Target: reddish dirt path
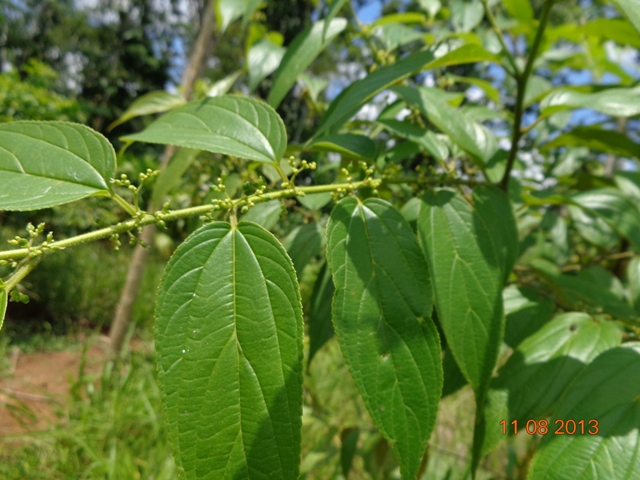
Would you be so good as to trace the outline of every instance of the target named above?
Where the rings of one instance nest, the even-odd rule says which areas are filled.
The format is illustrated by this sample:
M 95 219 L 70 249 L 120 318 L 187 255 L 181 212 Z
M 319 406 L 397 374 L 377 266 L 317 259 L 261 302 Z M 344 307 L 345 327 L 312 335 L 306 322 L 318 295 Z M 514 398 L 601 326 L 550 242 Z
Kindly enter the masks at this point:
M 39 352 L 28 354 L 22 354 L 15 350 L 12 353 L 10 372 L 0 372 L 0 437 L 16 433 L 46 429 L 52 421 L 56 421 L 55 411 L 64 405 L 69 394 L 72 379 L 77 379 L 82 355 L 82 347 L 78 345 L 77 349 L 52 352 Z M 85 374 L 99 373 L 109 353 L 107 343 L 99 340 L 93 342 L 87 350 Z M 24 410 L 25 405 L 33 412 L 33 416 L 21 414 L 15 410 Z

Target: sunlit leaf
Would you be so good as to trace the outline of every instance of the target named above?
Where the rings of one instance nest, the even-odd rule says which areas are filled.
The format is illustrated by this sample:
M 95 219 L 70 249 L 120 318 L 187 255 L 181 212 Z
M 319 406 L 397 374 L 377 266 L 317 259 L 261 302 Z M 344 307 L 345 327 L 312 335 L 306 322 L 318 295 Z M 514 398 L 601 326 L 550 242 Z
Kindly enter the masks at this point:
M 286 148 L 287 140 L 284 124 L 276 112 L 268 104 L 252 98 L 235 95 L 209 98 L 201 101 L 193 102 L 168 112 L 140 133 L 126 136 L 121 139 L 128 142 L 137 141 L 172 145 L 225 154 L 262 162 L 275 163 L 281 159 Z
M 117 126 L 133 118 L 140 116 L 158 113 L 162 113 L 185 104 L 185 100 L 180 96 L 171 94 L 163 90 L 150 92 L 136 99 L 119 118 L 108 126 L 108 130 L 111 130 Z
M 248 53 L 247 63 L 249 74 L 249 87 L 250 91 L 255 90 L 261 81 L 277 69 L 285 53 L 286 49 L 273 43 L 269 39 L 265 38 L 251 47 Z
M 440 341 L 431 317 L 431 290 L 427 265 L 411 228 L 398 211 L 382 199 L 367 199 L 363 205 L 354 198 L 346 198 L 335 206 L 328 227 L 328 259 L 336 289 L 333 304 L 334 327 L 346 361 L 372 418 L 378 428 L 389 441 L 398 459 L 403 478 L 415 478 L 434 424 L 442 386 L 442 369 L 440 355 Z
M 35 210 L 63 204 L 94 195 L 109 195 L 111 179 L 115 176 L 116 156 L 112 146 L 102 135 L 83 125 L 61 122 L 42 122 L 19 121 L 0 124 L 0 186 L 0 210 Z
M 300 457 L 302 398 L 302 347 L 303 327 L 299 288 L 290 260 L 281 244 L 268 232 L 255 224 L 241 222 L 235 229 L 226 223 L 216 222 L 201 227 L 182 243 L 169 262 L 160 285 L 156 313 L 156 343 L 160 388 L 174 455 L 186 479 L 218 478 L 223 479 L 260 478 L 297 480 Z
M 330 41 L 345 29 L 347 22 L 344 18 L 336 18 L 331 21 L 326 32 L 326 36 L 323 41 L 324 20 L 317 22 L 300 33 L 296 37 L 288 47 L 273 78 L 273 85 L 268 97 L 268 103 L 276 109 L 296 81 L 298 77 L 326 47 Z

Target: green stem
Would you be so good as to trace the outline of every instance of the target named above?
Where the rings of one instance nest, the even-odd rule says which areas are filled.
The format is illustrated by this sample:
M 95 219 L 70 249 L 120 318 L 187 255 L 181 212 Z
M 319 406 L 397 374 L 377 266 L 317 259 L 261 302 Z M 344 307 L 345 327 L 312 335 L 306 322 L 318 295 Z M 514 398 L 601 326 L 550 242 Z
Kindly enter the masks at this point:
M 40 251 L 45 254 L 58 250 L 90 242 L 108 238 L 114 235 L 121 234 L 147 225 L 156 224 L 160 221 L 169 221 L 196 216 L 205 215 L 221 208 L 216 204 L 208 204 L 167 212 L 158 212 L 129 220 L 104 228 L 55 242 L 42 249 L 37 246 L 0 252 L 0 260 L 7 260 L 14 261 L 27 257 L 35 251 Z M 426 186 L 443 184 L 458 185 L 462 184 L 473 185 L 477 182 L 457 179 L 422 179 L 415 177 L 401 177 L 383 180 L 379 179 L 368 179 L 356 182 L 290 188 L 258 195 L 251 195 L 234 200 L 227 208 L 232 211 L 249 203 L 258 203 L 276 199 L 295 197 L 304 194 L 308 194 L 339 191 L 348 192 L 367 186 L 377 187 L 383 184 L 417 184 Z
M 524 112 L 524 101 L 528 80 L 532 72 L 534 63 L 541 44 L 545 29 L 549 19 L 551 10 L 555 0 L 546 0 L 543 9 L 542 14 L 533 44 L 530 51 L 524 71 L 521 75 L 517 77 L 517 95 L 514 116 L 514 124 L 512 138 L 512 142 L 507 161 L 505 172 L 499 186 L 505 191 L 507 191 L 511 172 L 515 161 L 518 150 L 518 144 L 522 135 L 522 119 Z
M 134 206 L 129 203 L 119 195 L 113 192 L 111 194 L 111 198 L 123 208 L 126 212 L 135 217 L 138 213 L 138 212 Z
M 519 74 L 519 70 L 515 61 L 515 59 L 509 50 L 507 46 L 506 41 L 502 32 L 498 26 L 496 19 L 492 12 L 488 2 L 488 0 L 482 0 L 487 18 L 488 19 L 492 29 L 497 36 L 500 43 L 511 66 L 513 70 L 513 77 L 518 78 Z
M 14 272 L 4 284 L 4 288 L 8 293 L 20 283 L 35 267 L 38 264 L 42 257 L 38 257 L 30 259 L 20 266 Z

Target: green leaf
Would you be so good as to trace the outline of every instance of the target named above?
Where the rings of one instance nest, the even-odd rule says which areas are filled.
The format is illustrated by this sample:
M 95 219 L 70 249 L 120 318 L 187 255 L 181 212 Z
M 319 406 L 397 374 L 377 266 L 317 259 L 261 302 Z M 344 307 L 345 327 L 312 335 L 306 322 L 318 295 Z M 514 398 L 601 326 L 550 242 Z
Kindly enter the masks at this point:
M 249 90 L 253 92 L 261 81 L 276 70 L 285 54 L 286 49 L 273 43 L 267 37 L 251 47 L 248 53 L 247 63 L 249 74 Z
M 465 44 L 446 54 L 432 62 L 428 66 L 429 69 L 441 68 L 449 66 L 471 63 L 487 62 L 499 63 L 499 57 L 489 52 L 481 46 L 476 44 Z
M 414 29 L 398 23 L 391 23 L 377 26 L 373 31 L 376 36 L 380 38 L 386 49 L 391 51 L 394 50 L 400 46 L 419 40 L 423 39 L 423 33 L 419 32 Z
M 460 32 L 464 33 L 470 31 L 480 23 L 484 15 L 484 9 L 481 1 L 477 0 L 468 1 L 462 0 L 450 0 L 451 21 L 456 32 Z
M 424 50 L 405 57 L 391 65 L 380 68 L 364 78 L 353 83 L 341 92 L 332 102 L 314 136 L 318 137 L 328 131 L 335 131 L 357 113 L 362 106 L 380 92 L 415 72 L 419 71 L 435 58 L 432 50 Z
M 308 150 L 316 152 L 336 152 L 348 158 L 367 160 L 375 159 L 377 155 L 377 148 L 374 142 L 368 136 L 346 133 L 348 134 L 336 134 L 330 135 L 317 139 L 307 147 Z
M 282 205 L 280 200 L 275 199 L 262 203 L 258 203 L 240 218 L 246 222 L 253 222 L 263 227 L 268 230 L 271 230 L 277 223 L 282 213 Z
M 330 270 L 325 262 L 322 268 L 315 283 L 309 306 L 309 335 L 310 339 L 309 350 L 309 358 L 308 363 L 310 364 L 315 355 L 326 342 L 334 336 L 334 331 L 332 322 L 331 305 L 335 290 Z
M 488 240 L 493 243 L 495 258 L 499 260 L 502 272 L 503 285 L 506 283 L 519 255 L 519 242 L 518 231 L 512 205 L 507 195 L 497 187 L 480 185 L 473 190 L 474 207 L 478 218 L 484 225 L 484 230 L 491 233 Z
M 115 176 L 116 156 L 112 146 L 102 135 L 83 125 L 61 122 L 42 122 L 18 121 L 0 125 L 0 210 L 9 210 L 20 211 L 41 209 L 63 204 L 94 195 L 109 195 L 110 190 L 109 181 Z
M 403 23 L 410 24 L 420 24 L 426 21 L 427 19 L 423 13 L 417 12 L 403 12 L 399 13 L 393 13 L 383 16 L 375 21 L 372 25 L 377 26 L 391 24 Z
M 581 236 L 587 241 L 603 248 L 610 248 L 619 244 L 620 238 L 616 232 L 599 216 L 587 213 L 581 208 L 569 204 L 568 210 L 574 226 Z
M 640 87 L 634 87 L 632 88 L 612 88 L 592 93 L 584 93 L 568 88 L 564 88 L 555 90 L 544 98 L 540 104 L 541 110 L 541 114 L 546 115 L 567 109 L 584 108 L 591 109 L 609 115 L 616 117 L 628 117 L 635 116 L 640 114 Z
M 638 453 L 640 442 L 640 381 L 640 343 L 632 342 L 609 350 L 603 353 L 578 375 L 562 399 L 554 416 L 549 423 L 554 430 L 561 424 L 555 422 L 560 419 L 566 425 L 570 419 L 577 423 L 584 419 L 585 434 L 581 434 L 579 425 L 576 435 L 545 435 L 533 459 L 528 479 L 534 480 L 550 479 L 563 480 L 633 479 L 640 477 L 640 457 Z M 591 420 L 597 420 L 598 433 L 592 436 L 589 431 L 595 432 Z
M 269 232 L 254 224 L 242 222 L 235 228 L 224 222 L 213 222 L 198 229 L 181 244 L 169 262 L 159 288 L 156 312 L 156 345 L 159 379 L 168 429 L 176 462 L 183 471 L 185 479 L 211 479 L 261 478 L 298 480 L 300 454 L 302 401 L 302 351 L 303 325 L 299 287 L 290 260 L 281 244 Z
M 626 135 L 617 131 L 606 130 L 596 127 L 578 127 L 566 133 L 561 134 L 553 140 L 545 144 L 541 150 L 545 152 L 552 148 L 577 146 L 612 154 L 619 155 L 631 158 L 638 158 L 640 150 L 640 145 L 636 143 Z
M 388 130 L 410 140 L 421 147 L 429 153 L 437 160 L 441 162 L 445 161 L 449 155 L 449 150 L 446 144 L 441 140 L 431 131 L 424 129 L 417 125 L 405 121 L 391 120 L 379 120 L 378 123 L 382 125 Z
M 4 287 L 0 287 L 0 331 L 1 331 L 5 317 L 8 300 L 8 296 L 7 291 Z
M 156 206 L 161 205 L 166 195 L 174 188 L 179 185 L 183 175 L 194 161 L 200 151 L 186 148 L 180 148 L 174 155 L 165 169 L 160 172 L 152 191 L 152 204 Z
M 504 308 L 506 316 L 506 321 L 504 341 L 510 347 L 515 348 L 526 338 L 536 332 L 553 317 L 555 306 L 553 301 L 543 296 L 536 291 L 526 287 L 519 287 L 512 285 L 504 289 L 503 294 Z
M 294 268 L 297 273 L 299 280 L 303 271 L 307 264 L 315 257 L 319 254 L 323 245 L 323 227 L 318 223 L 311 223 L 304 225 L 298 226 L 287 235 L 283 242 L 283 244 L 293 262 Z
M 161 91 L 154 91 L 143 95 L 135 100 L 119 118 L 108 126 L 107 129 L 109 131 L 119 125 L 128 121 L 133 118 L 140 116 L 166 112 L 167 111 L 185 104 L 185 100 L 180 96 L 171 94 L 163 90 Z
M 627 302 L 617 297 L 611 288 L 607 288 L 587 276 L 582 272 L 578 275 L 562 274 L 556 265 L 542 259 L 535 259 L 531 261 L 532 267 L 550 283 L 552 288 L 563 301 L 571 305 L 580 306 L 591 305 L 594 312 L 603 311 L 621 319 L 632 321 L 637 321 L 637 315 Z M 610 284 L 610 280 L 602 279 L 605 284 Z
M 434 424 L 442 386 L 442 368 L 440 354 L 440 342 L 435 326 L 431 320 L 431 289 L 427 265 L 410 226 L 393 206 L 382 200 L 370 198 L 363 204 L 354 198 L 346 198 L 337 204 L 331 215 L 328 228 L 328 259 L 336 289 L 333 304 L 333 323 L 346 361 L 374 423 L 391 444 L 399 463 L 403 478 L 412 479 L 416 476 Z
M 504 330 L 504 319 L 502 301 L 502 263 L 496 256 L 495 246 L 490 239 L 494 232 L 488 231 L 478 215 L 460 194 L 446 189 L 428 191 L 423 198 L 418 223 L 419 238 L 428 261 L 433 283 L 438 317 L 449 347 L 459 367 L 477 394 L 481 396 L 489 382 L 497 357 Z
M 314 103 L 318 101 L 318 96 L 329 84 L 328 80 L 302 73 L 298 77 L 301 82 L 305 85 L 308 91 L 310 96 Z
M 640 203 L 640 173 L 636 172 L 620 171 L 615 173 L 614 176 L 615 184 L 626 197 Z
M 615 0 L 615 2 L 618 6 L 639 32 L 640 32 L 640 7 L 636 0 Z
M 242 70 L 237 70 L 216 82 L 211 86 L 207 92 L 207 97 L 217 97 L 226 95 L 240 76 L 242 74 Z
M 324 21 L 317 22 L 300 33 L 296 37 L 289 46 L 273 77 L 273 85 L 268 97 L 268 103 L 276 109 L 295 83 L 297 78 L 327 46 L 329 42 L 346 28 L 347 22 L 344 18 L 336 18 L 331 21 L 326 33 L 326 37 L 323 42 Z
M 260 3 L 253 0 L 215 0 L 216 4 L 216 18 L 219 31 L 221 35 L 231 23 L 242 16 L 253 12 L 250 12 L 251 9 L 255 10 Z
M 423 87 L 415 88 L 411 87 L 402 86 L 392 88 L 397 93 L 407 102 L 419 108 L 429 119 L 435 125 L 472 158 L 482 168 L 497 151 L 497 143 L 495 137 L 486 127 L 471 121 L 458 110 L 452 107 L 442 99 L 437 90 Z
M 283 155 L 287 144 L 287 139 L 284 123 L 275 111 L 266 103 L 252 98 L 234 95 L 208 98 L 201 101 L 193 102 L 168 112 L 140 133 L 123 137 L 122 141 L 138 141 L 172 145 L 236 156 L 247 159 L 270 163 L 277 163 Z
M 473 77 L 468 77 L 451 74 L 447 74 L 446 77 L 450 79 L 459 83 L 465 83 L 476 86 L 484 91 L 488 98 L 498 104 L 500 104 L 500 94 L 499 90 L 492 85 L 491 82 Z
M 342 432 L 341 437 L 342 443 L 340 455 L 340 461 L 343 475 L 345 479 L 348 478 L 351 469 L 357 448 L 357 446 L 360 430 L 357 428 L 352 428 L 346 429 Z
M 327 33 L 331 22 L 339 12 L 347 0 L 330 0 L 329 8 L 326 16 L 324 22 L 321 39 L 322 43 L 326 42 Z
M 503 0 L 502 4 L 506 9 L 511 16 L 517 19 L 520 23 L 527 24 L 531 23 L 534 19 L 533 9 L 529 0 Z
M 640 48 L 640 34 L 628 20 L 617 18 L 598 18 L 580 27 L 578 31 L 592 37 L 598 37 L 613 41 L 624 46 L 631 46 L 635 48 Z M 577 41 L 580 41 L 579 36 Z
M 497 378 L 492 382 L 486 409 L 488 430 L 484 450 L 485 455 L 506 438 L 499 422 L 503 419 L 508 419 L 507 424 L 516 419 L 522 431 L 528 420 L 545 418 L 552 414 L 558 402 L 573 380 L 582 370 L 601 353 L 620 344 L 622 338 L 620 329 L 613 322 L 597 322 L 587 314 L 571 312 L 557 317 L 521 343 L 514 353 L 500 370 Z
M 629 294 L 631 302 L 637 312 L 640 314 L 640 257 L 634 257 L 628 264 L 626 269 L 627 275 Z
M 589 213 L 595 214 L 603 219 L 612 229 L 628 239 L 636 251 L 640 252 L 640 210 L 636 204 L 631 200 L 623 195 L 619 190 L 612 188 L 604 188 L 586 191 L 572 196 L 571 200 Z
M 302 205 L 311 210 L 318 210 L 328 204 L 332 199 L 331 192 L 320 192 L 322 193 L 307 194 L 303 197 L 295 197 Z

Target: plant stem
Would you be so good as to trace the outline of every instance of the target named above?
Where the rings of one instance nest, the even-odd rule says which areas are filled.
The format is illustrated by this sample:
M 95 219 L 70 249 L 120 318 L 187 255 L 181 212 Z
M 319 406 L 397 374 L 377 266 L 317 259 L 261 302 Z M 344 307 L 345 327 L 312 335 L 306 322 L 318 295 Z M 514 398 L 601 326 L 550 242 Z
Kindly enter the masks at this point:
M 132 216 L 136 216 L 137 215 L 137 211 L 134 206 L 129 203 L 119 195 L 115 193 L 112 192 L 111 196 L 116 203 L 117 203 L 128 213 Z
M 5 283 L 3 288 L 8 292 L 9 292 L 19 284 L 35 267 L 38 264 L 42 257 L 42 256 L 30 259 L 20 266 L 15 271 Z
M 508 48 L 506 41 L 502 32 L 498 26 L 496 19 L 492 12 L 487 0 L 482 0 L 485 12 L 488 20 L 494 33 L 496 34 L 506 56 L 513 70 L 513 77 L 518 78 L 519 74 L 519 70 L 515 61 L 515 59 Z
M 438 185 L 442 184 L 453 185 L 474 185 L 478 182 L 470 180 L 433 178 L 429 179 L 423 179 L 416 177 L 399 177 L 388 179 L 369 179 L 355 182 L 290 188 L 258 195 L 252 195 L 233 200 L 225 209 L 234 210 L 249 203 L 259 203 L 275 199 L 288 198 L 308 194 L 339 191 L 345 192 L 352 191 L 368 186 L 377 187 L 383 184 L 403 184 Z M 47 246 L 46 251 L 42 250 L 42 254 L 47 254 L 57 250 L 107 238 L 149 225 L 156 224 L 160 221 L 169 221 L 207 214 L 220 209 L 218 204 L 208 204 L 167 212 L 159 212 L 124 221 L 114 225 L 55 242 Z M 0 260 L 7 260 L 14 261 L 27 257 L 35 251 L 39 251 L 39 245 L 34 247 L 17 249 L 0 252 Z
M 543 9 L 537 32 L 527 60 L 525 68 L 522 75 L 517 76 L 517 96 L 514 114 L 514 123 L 511 146 L 508 157 L 505 172 L 499 186 L 506 192 L 508 189 L 508 185 L 512 168 L 515 161 L 518 150 L 518 145 L 522 135 L 522 119 L 524 112 L 524 101 L 528 80 L 532 72 L 534 63 L 541 44 L 545 29 L 549 19 L 551 10 L 555 0 L 546 0 Z

